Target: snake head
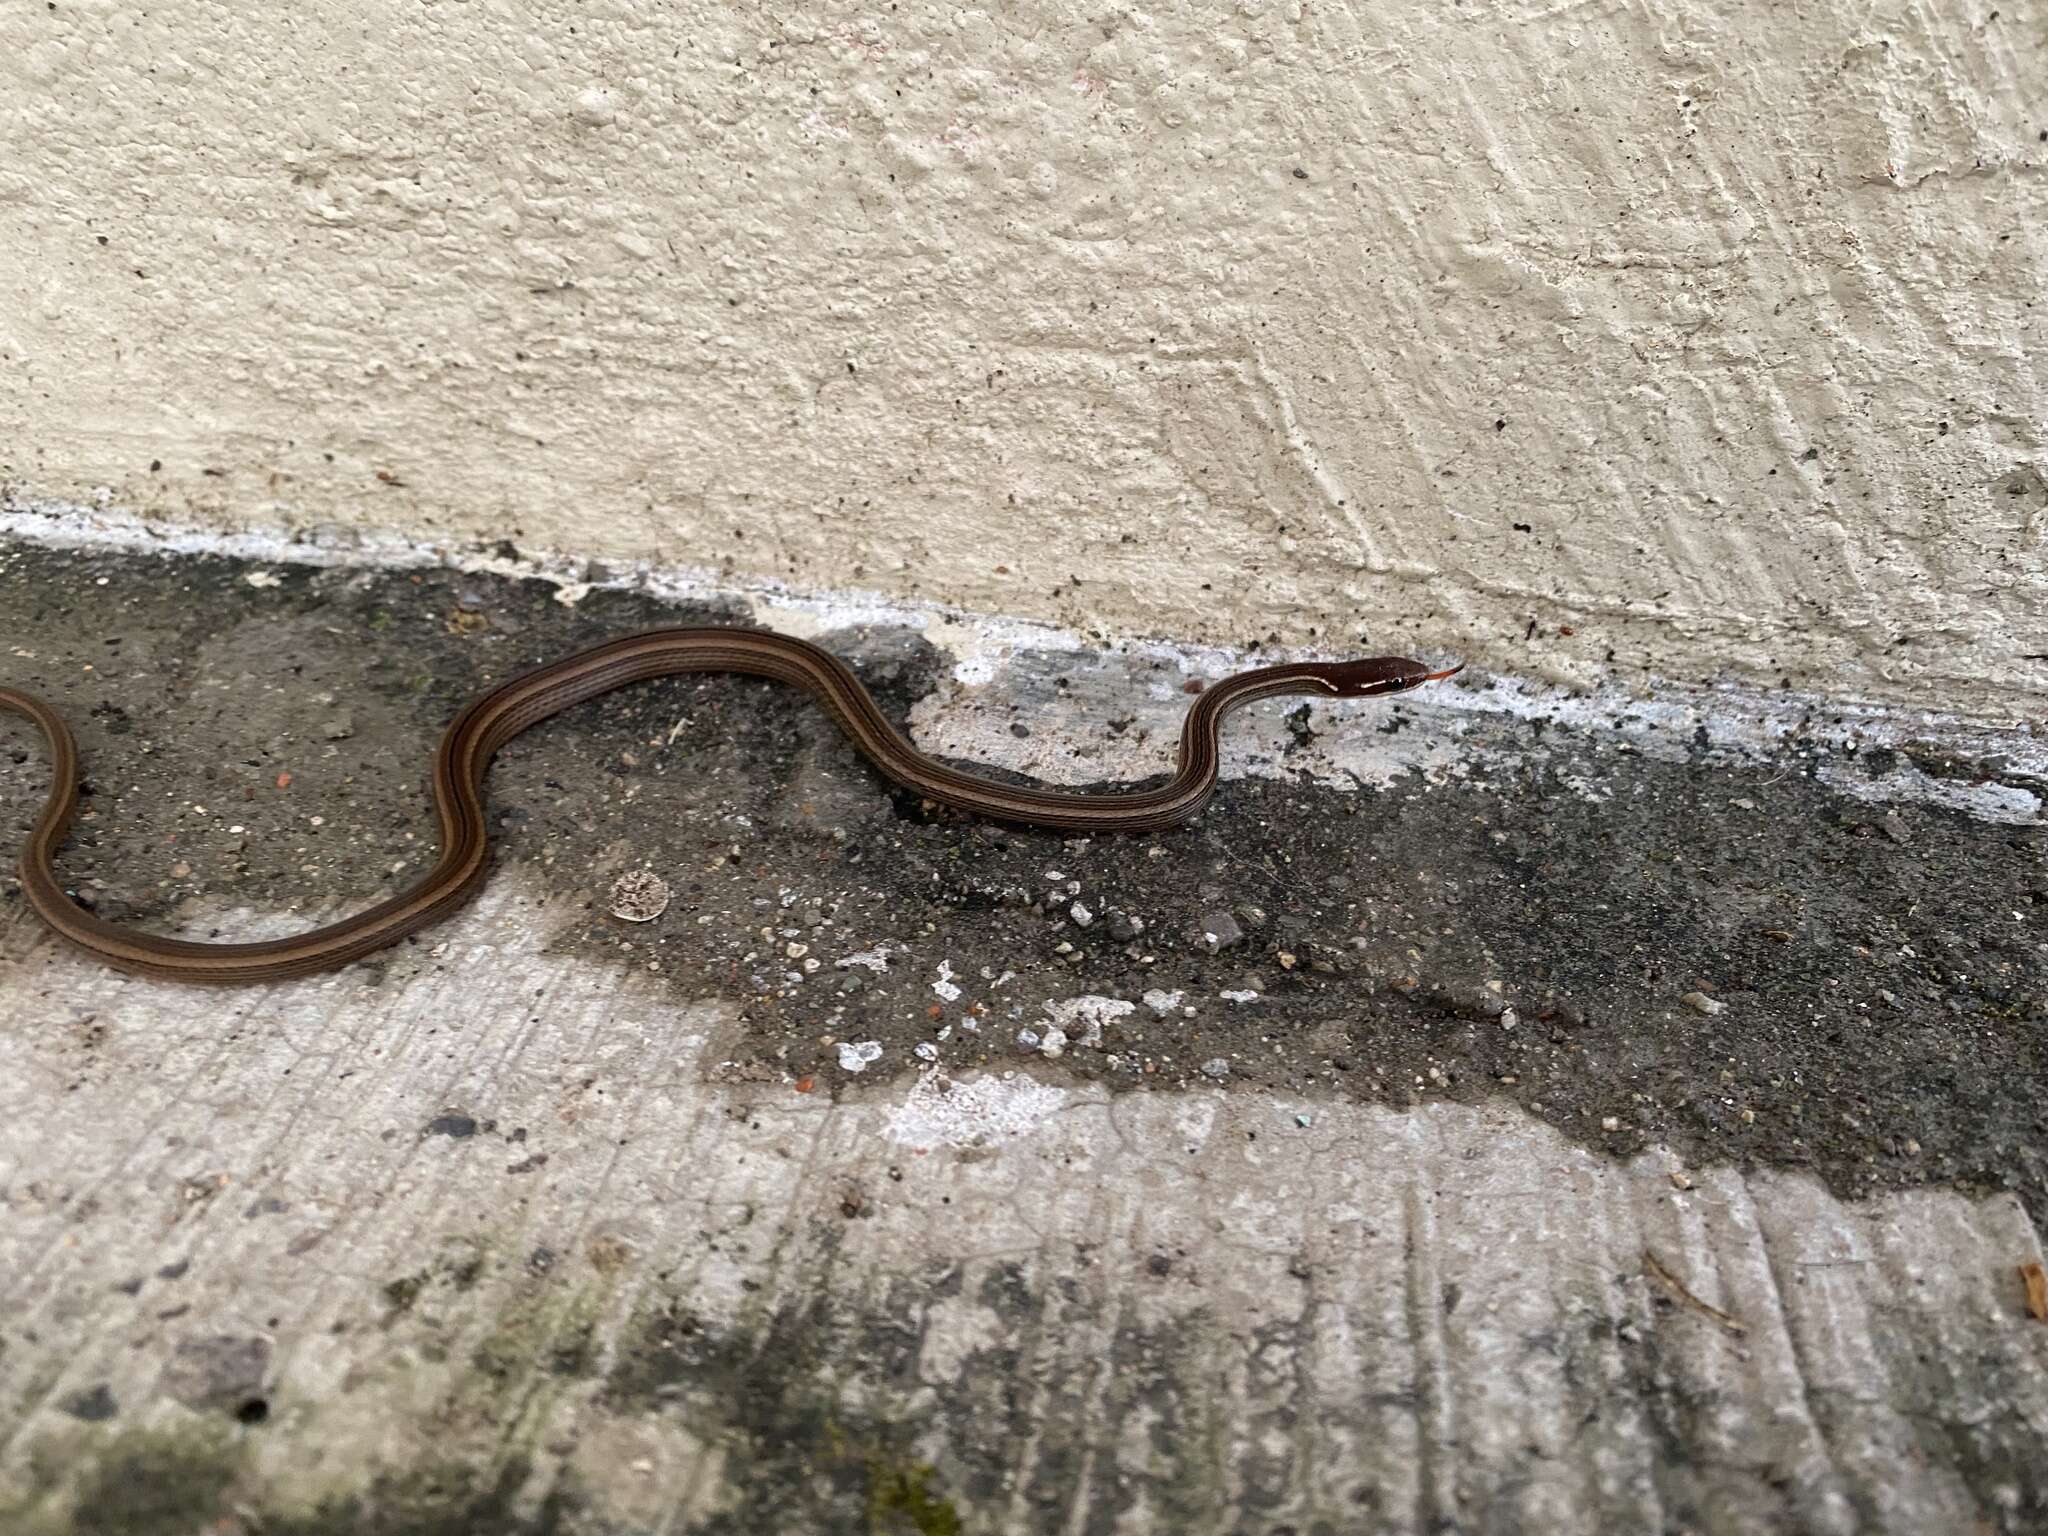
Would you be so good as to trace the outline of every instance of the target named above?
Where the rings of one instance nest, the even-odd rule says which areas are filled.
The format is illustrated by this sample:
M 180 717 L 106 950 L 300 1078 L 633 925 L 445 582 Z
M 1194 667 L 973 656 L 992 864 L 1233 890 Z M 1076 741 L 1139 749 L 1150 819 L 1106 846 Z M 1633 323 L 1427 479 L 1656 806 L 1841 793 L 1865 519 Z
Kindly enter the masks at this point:
M 1342 698 L 1357 698 L 1406 691 L 1429 682 L 1448 678 L 1463 670 L 1462 664 L 1445 670 L 1431 671 L 1422 663 L 1412 658 L 1366 658 L 1327 665 L 1321 675 L 1333 695 Z

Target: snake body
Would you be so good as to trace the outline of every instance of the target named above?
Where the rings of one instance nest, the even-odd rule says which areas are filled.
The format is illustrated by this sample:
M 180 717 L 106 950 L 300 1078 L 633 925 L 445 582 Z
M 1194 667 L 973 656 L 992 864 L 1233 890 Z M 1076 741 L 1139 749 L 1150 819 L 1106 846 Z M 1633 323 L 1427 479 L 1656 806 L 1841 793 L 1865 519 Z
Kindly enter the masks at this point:
M 234 984 L 281 980 L 340 967 L 447 917 L 473 897 L 486 877 L 488 854 L 482 786 L 492 758 L 514 736 L 569 707 L 636 682 L 683 673 L 732 671 L 801 687 L 816 699 L 883 775 L 935 802 L 997 820 L 1065 831 L 1145 831 L 1181 823 L 1201 810 L 1216 789 L 1219 723 L 1234 709 L 1259 698 L 1294 693 L 1348 698 L 1400 692 L 1449 675 L 1404 658 L 1276 665 L 1238 673 L 1200 693 L 1186 714 L 1174 778 L 1157 788 L 1119 793 L 1080 793 L 1016 786 L 946 765 L 918 750 L 892 726 L 854 673 L 835 655 L 799 637 L 727 627 L 671 627 L 608 641 L 516 676 L 472 701 L 445 730 L 433 762 L 432 795 L 439 822 L 439 856 L 411 887 L 355 915 L 292 937 L 254 942 L 196 942 L 136 932 L 87 912 L 66 893 L 53 861 L 77 810 L 80 760 L 71 734 L 58 712 L 32 695 L 0 686 L 0 709 L 33 721 L 48 741 L 52 787 L 18 863 L 21 887 L 33 909 L 64 939 L 110 966 L 143 976 L 189 983 Z

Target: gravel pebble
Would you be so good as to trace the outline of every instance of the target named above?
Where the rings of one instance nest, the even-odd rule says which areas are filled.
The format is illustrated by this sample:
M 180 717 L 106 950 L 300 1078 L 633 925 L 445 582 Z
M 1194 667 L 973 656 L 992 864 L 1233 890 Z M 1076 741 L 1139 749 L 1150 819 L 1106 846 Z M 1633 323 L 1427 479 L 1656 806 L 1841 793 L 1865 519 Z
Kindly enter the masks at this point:
M 622 876 L 613 884 L 608 910 L 622 920 L 639 923 L 653 920 L 664 912 L 670 900 L 670 889 L 660 877 L 647 870 L 635 870 Z
M 1451 1016 L 1481 1022 L 1497 1019 L 1506 1011 L 1506 1003 L 1502 993 L 1476 982 L 1458 981 L 1434 986 L 1425 993 L 1428 1002 Z
M 1236 918 L 1229 911 L 1214 911 L 1201 917 L 1197 926 L 1197 937 L 1202 946 L 1211 953 L 1219 952 L 1243 941 L 1244 933 Z

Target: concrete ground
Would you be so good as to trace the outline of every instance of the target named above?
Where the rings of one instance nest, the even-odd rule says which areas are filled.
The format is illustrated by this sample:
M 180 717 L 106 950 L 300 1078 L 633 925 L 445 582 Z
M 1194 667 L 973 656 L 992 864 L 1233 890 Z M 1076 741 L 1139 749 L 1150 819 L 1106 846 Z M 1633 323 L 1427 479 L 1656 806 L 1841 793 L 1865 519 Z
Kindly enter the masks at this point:
M 498 868 L 480 903 L 414 942 L 328 978 L 233 992 L 128 980 L 53 945 L 8 881 L 0 906 L 0 1532 L 15 1533 L 782 1533 L 2025 1532 L 2048 1528 L 2048 1326 L 2026 1304 L 2048 1193 L 2048 763 L 2036 739 L 1740 698 L 1555 700 L 1471 676 L 1391 703 L 1264 705 L 1232 725 L 1228 783 L 1198 823 L 1148 838 L 1066 839 L 938 814 L 880 782 L 803 699 L 750 679 L 675 679 L 586 705 L 509 747 L 491 781 Z M 1189 684 L 1241 660 L 850 610 L 523 580 L 517 549 L 475 551 L 478 569 L 395 569 L 55 548 L 19 538 L 0 546 L 0 676 L 59 701 L 78 727 L 91 795 L 65 873 L 103 914 L 193 936 L 283 932 L 367 902 L 426 855 L 422 771 L 446 717 L 478 688 L 578 644 L 657 621 L 758 620 L 823 636 L 930 749 L 1062 784 L 1132 780 L 1164 768 Z M 47 784 L 38 744 L 0 721 L 0 839 L 10 857 Z M 635 871 L 659 880 L 667 905 L 644 923 L 613 916 Z

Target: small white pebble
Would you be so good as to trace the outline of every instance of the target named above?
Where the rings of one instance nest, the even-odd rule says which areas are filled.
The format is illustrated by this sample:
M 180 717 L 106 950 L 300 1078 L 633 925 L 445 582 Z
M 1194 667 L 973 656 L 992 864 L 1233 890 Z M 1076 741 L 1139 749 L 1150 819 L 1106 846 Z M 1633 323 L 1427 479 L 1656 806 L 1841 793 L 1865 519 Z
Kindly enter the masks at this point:
M 1695 991 L 1684 994 L 1681 1000 L 1686 1006 L 1703 1015 L 1712 1016 L 1722 1012 L 1728 1007 L 1726 1003 L 1708 996 L 1702 992 Z
M 841 1068 L 849 1073 L 857 1074 L 863 1072 L 868 1065 L 880 1059 L 883 1053 L 883 1046 L 877 1041 L 870 1040 L 861 1042 L 842 1042 L 838 1047 L 838 1058 Z

